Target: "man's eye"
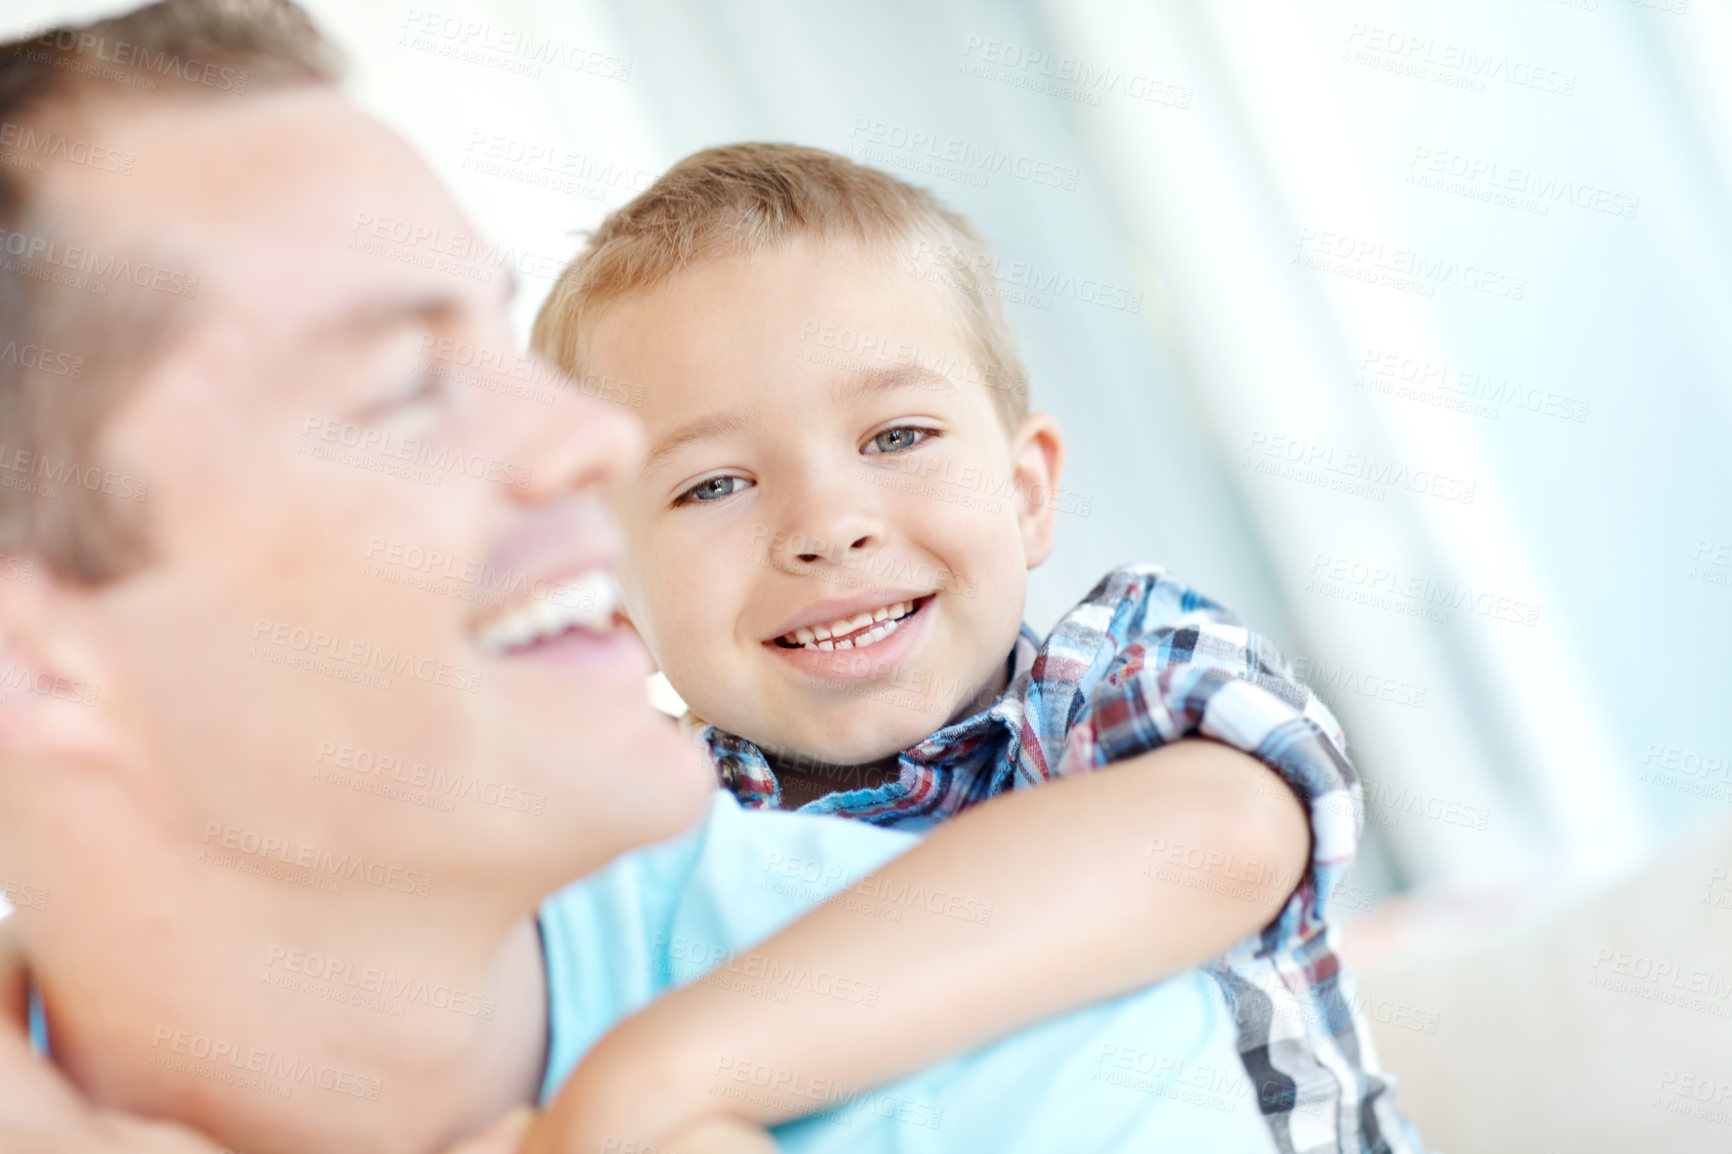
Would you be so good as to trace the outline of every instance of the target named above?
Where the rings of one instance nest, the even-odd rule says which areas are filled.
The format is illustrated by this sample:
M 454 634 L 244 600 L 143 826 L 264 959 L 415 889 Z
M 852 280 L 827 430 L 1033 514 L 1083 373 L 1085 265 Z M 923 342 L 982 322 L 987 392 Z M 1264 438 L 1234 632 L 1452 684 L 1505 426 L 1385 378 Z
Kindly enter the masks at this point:
M 722 475 L 704 480 L 681 494 L 674 502 L 676 506 L 695 501 L 706 502 L 718 500 L 751 487 L 752 482 L 742 477 L 731 475 Z
M 370 422 L 385 419 L 399 412 L 419 405 L 438 402 L 443 398 L 446 390 L 444 382 L 436 371 L 429 370 L 418 373 L 414 378 L 405 380 L 388 393 L 359 410 L 356 415 L 361 421 Z
M 440 373 L 430 368 L 419 376 L 417 381 L 406 389 L 398 399 L 397 404 L 404 406 L 440 399 L 445 390 L 445 385 Z
M 866 452 L 893 453 L 904 451 L 934 435 L 931 430 L 912 427 L 899 427 L 876 434 L 872 439 Z

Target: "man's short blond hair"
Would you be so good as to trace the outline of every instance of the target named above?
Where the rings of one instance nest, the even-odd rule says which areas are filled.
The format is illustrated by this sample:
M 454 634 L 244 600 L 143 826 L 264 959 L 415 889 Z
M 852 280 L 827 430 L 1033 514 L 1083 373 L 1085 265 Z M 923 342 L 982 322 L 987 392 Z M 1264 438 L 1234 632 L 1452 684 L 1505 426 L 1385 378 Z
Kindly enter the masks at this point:
M 599 317 L 619 300 L 663 284 L 685 270 L 712 259 L 761 252 L 804 236 L 845 239 L 903 257 L 912 272 L 949 286 L 974 362 L 961 367 L 964 375 L 985 385 L 1004 427 L 1014 431 L 1028 411 L 1026 375 L 996 292 L 989 247 L 963 217 L 943 206 L 932 193 L 828 151 L 780 143 L 741 143 L 699 151 L 678 162 L 645 191 L 604 219 L 583 250 L 564 271 L 537 316 L 532 335 L 534 349 L 580 380 L 589 373 L 585 347 Z

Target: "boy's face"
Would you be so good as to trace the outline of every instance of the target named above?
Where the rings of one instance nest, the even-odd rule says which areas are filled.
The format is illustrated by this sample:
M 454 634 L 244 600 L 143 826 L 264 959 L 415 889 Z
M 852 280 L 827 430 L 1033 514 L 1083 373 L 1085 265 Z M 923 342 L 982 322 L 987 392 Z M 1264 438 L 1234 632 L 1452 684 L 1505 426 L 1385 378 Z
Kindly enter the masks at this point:
M 896 259 L 844 243 L 804 239 L 779 250 L 711 261 L 612 307 L 597 324 L 588 359 L 591 371 L 642 387 L 650 457 L 620 501 L 628 542 L 622 577 L 627 610 L 674 687 L 703 719 L 777 753 L 848 765 L 886 756 L 923 738 L 1000 686 L 1024 608 L 1026 574 L 1051 548 L 1052 514 L 1043 498 L 1054 484 L 1062 450 L 1052 419 L 1038 414 L 1008 435 L 963 331 L 950 288 L 910 275 Z

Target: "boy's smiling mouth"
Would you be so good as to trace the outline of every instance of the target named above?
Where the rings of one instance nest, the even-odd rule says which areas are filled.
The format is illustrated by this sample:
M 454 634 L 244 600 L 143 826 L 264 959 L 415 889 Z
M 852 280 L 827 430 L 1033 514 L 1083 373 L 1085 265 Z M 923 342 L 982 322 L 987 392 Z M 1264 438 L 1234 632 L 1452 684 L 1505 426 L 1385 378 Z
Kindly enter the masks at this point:
M 845 616 L 825 624 L 797 628 L 776 638 L 774 643 L 781 648 L 829 651 L 869 647 L 895 632 L 907 618 L 917 612 L 928 598 L 912 598 Z

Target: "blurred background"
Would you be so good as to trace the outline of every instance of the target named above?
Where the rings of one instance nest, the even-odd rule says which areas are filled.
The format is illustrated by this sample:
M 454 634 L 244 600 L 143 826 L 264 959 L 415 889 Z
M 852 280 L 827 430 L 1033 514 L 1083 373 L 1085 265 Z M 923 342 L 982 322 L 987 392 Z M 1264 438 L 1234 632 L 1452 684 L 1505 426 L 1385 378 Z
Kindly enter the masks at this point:
M 1115 563 L 1157 561 L 1276 638 L 1343 721 L 1368 790 L 1367 847 L 1337 906 L 1343 920 L 1384 918 L 1361 936 L 1367 965 L 1398 952 L 1397 913 L 1418 907 L 1460 947 L 1540 930 L 1632 886 L 1663 886 L 1698 918 L 1732 920 L 1715 896 L 1713 852 L 1687 869 L 1665 855 L 1712 838 L 1732 801 L 1732 742 L 1725 730 L 1732 600 L 1732 11 L 1724 0 L 1330 0 L 1294 5 L 1123 0 L 630 0 L 441 0 L 434 4 L 310 0 L 307 5 L 351 55 L 355 96 L 417 145 L 520 272 L 522 331 L 584 231 L 693 149 L 749 138 L 828 147 L 927 187 L 974 220 L 996 249 L 1002 294 L 1032 375 L 1033 401 L 1062 420 L 1071 451 L 1058 553 L 1035 577 L 1029 619 L 1043 629 Z M 1626 1086 L 1638 1133 L 1690 1121 L 1689 1143 L 1732 1146 L 1732 1100 L 1716 1121 L 1680 1080 L 1711 1075 L 1665 1065 Z M 1534 972 L 1530 1001 L 1561 984 L 1585 998 L 1618 931 L 1599 930 L 1577 962 Z M 1715 1005 L 1676 1020 L 1684 1032 L 1732 1018 L 1731 959 L 1706 980 Z M 1640 993 L 1623 999 L 1649 1023 L 1685 1010 Z M 29 1 L 27 19 L 125 7 Z

